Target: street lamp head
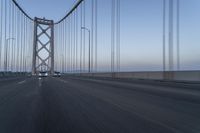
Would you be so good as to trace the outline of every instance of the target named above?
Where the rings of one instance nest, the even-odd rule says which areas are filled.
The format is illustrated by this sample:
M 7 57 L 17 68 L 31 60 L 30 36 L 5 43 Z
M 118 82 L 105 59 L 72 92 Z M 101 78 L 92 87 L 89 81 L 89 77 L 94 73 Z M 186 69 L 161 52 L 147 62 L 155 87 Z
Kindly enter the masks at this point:
M 85 27 L 81 27 L 81 29 L 87 30 L 89 33 L 90 31 L 91 30 Z

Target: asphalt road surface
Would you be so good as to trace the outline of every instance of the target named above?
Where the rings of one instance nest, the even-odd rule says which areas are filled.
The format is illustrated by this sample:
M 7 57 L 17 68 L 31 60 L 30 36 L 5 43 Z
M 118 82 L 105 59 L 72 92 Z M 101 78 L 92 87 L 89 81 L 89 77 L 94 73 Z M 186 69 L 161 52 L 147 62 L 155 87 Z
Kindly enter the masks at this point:
M 22 78 L 0 79 L 0 133 L 200 133 L 200 84 L 194 83 L 177 83 L 153 81 L 129 80 L 95 79 L 91 78 L 70 77 L 52 78 L 44 78 L 40 79 L 35 77 L 33 78 Z

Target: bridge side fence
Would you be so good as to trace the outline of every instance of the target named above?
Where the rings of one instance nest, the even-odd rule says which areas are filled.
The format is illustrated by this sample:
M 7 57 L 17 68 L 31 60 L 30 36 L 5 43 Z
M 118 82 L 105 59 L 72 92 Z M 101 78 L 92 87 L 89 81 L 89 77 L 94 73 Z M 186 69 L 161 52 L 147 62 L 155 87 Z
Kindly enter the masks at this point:
M 90 73 L 74 74 L 75 76 L 92 77 L 110 78 L 114 78 L 131 79 L 138 79 L 155 80 L 162 80 L 185 81 L 195 81 L 199 82 L 200 80 L 200 71 L 171 71 L 165 72 L 158 71 L 154 72 L 125 72 L 107 73 Z

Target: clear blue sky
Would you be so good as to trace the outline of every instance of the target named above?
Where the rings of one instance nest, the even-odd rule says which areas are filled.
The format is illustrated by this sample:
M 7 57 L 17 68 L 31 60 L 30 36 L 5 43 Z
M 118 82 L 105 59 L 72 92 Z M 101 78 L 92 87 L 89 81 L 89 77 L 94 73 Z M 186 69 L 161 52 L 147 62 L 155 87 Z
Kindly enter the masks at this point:
M 41 17 L 46 17 L 48 19 L 52 19 L 56 21 L 57 20 L 61 19 L 69 10 L 74 4 L 76 0 L 27 0 L 16 0 L 20 5 L 31 17 L 36 17 L 34 16 Z
M 133 71 L 156 70 L 162 70 L 162 0 L 121 0 L 121 62 L 121 66 L 123 71 Z M 180 27 L 181 57 L 181 70 L 196 69 L 200 69 L 200 26 L 200 0 L 180 0 L 181 5 L 180 6 Z M 48 19 L 52 19 L 56 21 L 63 17 L 75 2 L 75 0 L 17 0 L 22 7 L 30 16 L 45 17 Z M 109 69 L 110 55 L 110 0 L 99 0 L 98 10 L 99 14 L 98 31 L 99 36 L 98 41 L 99 39 L 99 65 L 101 70 L 105 70 Z M 176 46 L 174 46 L 175 51 L 176 50 Z M 85 0 L 89 2 L 91 0 Z M 176 63 L 176 57 L 175 59 L 175 65 Z M 176 51 L 174 54 L 176 55 Z

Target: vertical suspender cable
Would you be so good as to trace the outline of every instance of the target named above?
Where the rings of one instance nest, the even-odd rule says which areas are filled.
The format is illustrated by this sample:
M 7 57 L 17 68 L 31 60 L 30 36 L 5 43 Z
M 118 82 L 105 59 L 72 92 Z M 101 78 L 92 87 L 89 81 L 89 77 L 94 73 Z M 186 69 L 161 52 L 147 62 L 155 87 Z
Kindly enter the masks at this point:
M 14 3 L 13 5 L 12 3 L 13 9 L 13 13 L 12 11 L 13 15 L 13 37 L 15 37 L 15 43 L 13 45 L 13 69 L 15 73 L 16 71 L 16 65 L 15 67 L 16 58 L 15 54 L 16 48 L 16 38 L 17 40 L 16 35 L 16 24 L 15 26 L 16 22 L 15 9 Z
M 121 67 L 121 49 L 120 51 L 121 47 L 121 5 L 120 0 L 118 0 L 118 70 L 120 73 L 121 69 L 120 71 Z
M 73 18 L 71 14 L 70 16 L 70 71 L 72 74 L 72 55 L 73 57 L 72 53 L 72 49 L 73 39 L 73 35 L 72 37 L 73 33 L 73 24 L 72 26 L 73 22 Z
M 56 72 L 56 53 L 57 53 L 56 49 L 57 45 L 57 40 L 56 42 L 57 38 L 56 33 L 57 28 L 56 30 L 56 25 L 54 25 L 55 30 L 54 31 L 54 61 L 55 59 L 54 65 L 54 69 Z
M 23 72 L 23 39 L 24 33 L 23 32 L 24 28 L 23 15 L 21 12 L 21 51 L 20 49 L 21 53 L 20 52 L 21 56 L 20 54 L 21 59 L 20 64 L 20 69 L 21 71 L 19 72 Z
M 64 39 L 65 45 L 65 51 L 64 49 L 65 53 L 64 51 L 65 61 L 64 59 L 65 65 L 65 74 L 67 71 L 67 38 L 68 40 L 67 33 L 67 21 L 66 19 L 64 23 L 65 25 L 65 29 L 64 27 L 65 36 L 64 34 L 65 40 Z
M 72 16 L 72 46 L 71 44 L 72 50 L 72 57 L 71 55 L 72 61 L 72 74 L 74 71 L 74 45 L 75 47 L 74 42 L 74 32 L 75 34 L 74 25 L 75 24 L 74 17 L 74 13 Z
M 59 48 L 59 25 L 57 25 L 57 31 L 56 36 L 57 34 L 57 40 L 56 53 L 56 60 L 57 64 L 56 62 L 57 70 L 58 72 L 59 70 L 59 60 L 58 56 L 59 52 L 58 54 Z
M 29 33 L 30 31 L 30 36 L 29 47 L 29 51 L 31 59 L 29 61 L 29 68 L 31 72 L 31 65 L 32 63 L 31 62 L 33 58 L 32 53 L 31 55 L 32 52 L 31 51 L 33 48 L 32 41 L 33 43 L 33 30 L 34 32 L 33 27 L 33 23 L 30 19 L 29 22 L 30 27 L 29 31 L 30 29 Z
M 62 62 L 61 60 L 62 64 L 62 73 L 64 73 L 65 68 L 64 64 L 64 60 L 65 56 L 64 55 L 65 49 L 64 36 L 65 24 L 65 20 L 63 20 L 62 25 L 62 41 L 61 54 L 61 58 Z
M 12 22 L 11 19 L 11 13 L 12 15 L 11 8 L 11 1 L 9 0 L 8 3 L 8 14 L 9 12 L 8 17 L 9 26 L 8 24 L 8 30 L 9 34 L 8 32 L 8 38 L 6 39 L 10 38 L 14 38 L 11 36 L 12 30 L 12 29 L 11 25 L 12 27 L 11 22 Z M 6 41 L 9 43 L 7 43 L 8 47 L 8 71 L 12 70 L 11 69 L 11 64 L 10 66 L 11 62 L 11 57 L 12 59 L 11 54 L 11 42 L 13 42 L 13 40 Z
M 59 42 L 60 40 L 59 45 L 59 58 L 60 64 L 59 62 L 60 66 L 60 72 L 62 72 L 62 60 L 61 53 L 62 55 L 61 51 L 62 47 L 61 48 L 62 44 L 62 24 L 60 24 L 59 37 L 60 38 Z
M 64 74 L 64 20 L 62 23 L 62 71 Z
M 30 53 L 32 53 L 31 50 L 33 49 L 33 45 L 31 45 L 32 43 L 30 42 L 33 42 L 33 23 L 30 19 L 29 21 L 30 27 L 30 31 L 28 31 L 32 34 L 30 34 L 30 38 L 31 38 L 29 42 L 29 48 L 30 46 L 29 51 L 31 59 L 29 61 L 29 68 L 31 72 L 31 65 L 32 63 L 31 62 L 33 58 L 32 54 Z
M 17 31 L 18 27 L 17 29 L 18 25 L 17 27 L 17 10 L 15 6 L 14 11 L 14 23 L 15 31 L 14 35 L 15 33 L 15 38 L 16 38 L 14 47 L 15 51 L 14 55 L 15 59 L 15 63 L 14 61 L 15 67 L 15 72 L 17 72 L 17 57 L 16 53 L 18 52 L 17 49 L 17 43 L 18 45 L 17 40 L 18 40 Z
M 65 53 L 64 51 L 65 57 L 65 74 L 67 71 L 67 38 L 68 40 L 67 31 L 67 19 L 65 22 L 65 36 L 64 34 L 65 40 L 64 39 L 65 43 Z
M 69 71 L 71 74 L 71 45 L 72 39 L 71 34 L 72 36 L 72 29 L 71 31 L 72 27 L 71 22 L 72 21 L 71 16 L 70 14 L 69 19 L 69 51 L 68 49 L 69 53 Z
M 83 24 L 82 26 L 83 20 L 83 6 L 81 3 L 80 16 L 80 73 L 82 73 L 82 63 L 83 57 L 82 59 L 83 48 L 82 50 L 83 46 L 83 38 L 82 40 L 83 34 L 82 30 Z
M 116 70 L 114 71 L 118 72 L 119 70 L 118 71 L 119 67 L 118 64 L 119 66 L 119 58 L 118 60 L 119 56 L 118 57 L 119 49 L 118 51 L 119 44 L 118 40 L 119 32 L 119 0 L 117 0 L 116 3 L 116 40 L 115 38 L 116 44 L 116 55 L 115 53 L 116 59 Z
M 62 31 L 63 27 L 62 29 L 62 24 L 61 22 L 60 29 L 60 36 L 59 34 L 60 40 L 60 47 L 59 52 L 60 66 L 60 70 L 62 73 Z
M 65 67 L 66 69 L 65 64 L 65 22 L 66 18 L 63 22 L 63 73 L 65 73 Z
M 4 44 L 5 50 L 7 46 L 6 45 L 7 29 L 7 7 L 6 9 L 7 5 L 7 0 L 5 0 L 5 4 L 4 2 L 5 6 L 5 13 L 3 14 L 5 14 L 4 18 L 5 16 L 4 20 L 5 18 L 4 27 L 5 25 L 4 30 Z M 7 49 L 4 53 L 4 71 L 7 71 L 7 64 L 6 60 L 7 56 Z
M 165 35 L 166 31 L 166 0 L 163 0 L 163 70 L 165 73 L 166 69 L 166 56 L 165 58 L 166 54 L 166 33 Z
M 13 38 L 14 38 L 13 33 L 13 7 L 11 2 L 10 5 L 10 15 L 11 13 L 10 17 L 10 21 L 11 25 L 10 23 L 11 27 L 10 26 L 11 30 L 10 36 Z M 11 58 L 10 63 L 10 71 L 14 72 L 13 71 L 13 42 L 15 41 L 13 41 L 9 44 L 11 45 L 10 50 L 11 53 L 10 54 Z
M 78 27 L 78 20 L 79 22 L 78 17 L 78 9 L 76 9 L 75 13 L 76 11 L 76 32 L 75 30 L 76 34 L 76 38 L 75 36 L 76 44 L 76 72 L 78 69 L 78 38 L 79 40 L 78 34 L 78 30 L 79 32 Z
M 57 60 L 58 62 L 57 56 L 58 42 L 58 25 L 56 25 L 55 28 L 55 47 L 54 51 L 55 53 L 54 52 L 55 56 L 55 70 L 58 71 L 58 64 Z
M 74 43 L 73 45 L 74 42 L 74 38 L 73 40 L 74 35 L 73 31 L 74 33 L 74 24 L 73 26 L 74 22 L 74 16 L 72 13 L 71 18 L 71 73 L 73 73 L 73 49 Z
M 64 20 L 62 23 L 62 71 L 64 74 Z
M 63 74 L 63 22 L 61 22 L 61 32 L 60 30 L 61 34 L 60 36 L 61 40 L 61 41 L 60 45 L 61 43 L 60 49 L 61 47 L 60 52 L 60 58 L 61 62 L 60 60 L 61 64 L 61 71 Z
M 180 21 L 180 0 L 177 0 L 177 69 L 179 72 L 180 68 L 180 23 L 179 25 Z
M 25 19 L 26 25 L 25 26 L 26 28 L 25 33 L 26 37 L 25 44 L 25 74 L 27 71 L 27 61 L 28 55 L 27 50 L 28 46 L 26 45 L 28 45 L 27 40 L 31 38 L 29 38 L 29 33 L 27 31 L 27 27 L 28 29 L 27 24 L 27 18 Z
M 63 22 L 63 32 L 62 36 L 63 44 L 63 54 L 62 52 L 63 56 L 62 54 L 63 62 L 63 74 L 65 71 L 65 43 L 64 39 L 65 35 L 64 37 L 65 33 L 65 19 Z
M 76 44 L 76 40 L 75 35 L 76 37 L 76 31 L 75 33 L 76 29 L 76 13 L 75 11 L 73 15 L 74 17 L 74 23 L 73 27 L 74 27 L 73 31 L 74 35 L 73 33 L 73 40 L 74 38 L 73 43 L 73 72 L 75 72 L 75 65 L 76 61 L 75 63 L 76 58 L 75 55 L 76 57 L 75 51 L 76 47 L 75 49 Z
M 11 13 L 12 11 L 11 18 L 12 32 L 12 36 L 14 39 L 14 28 L 15 30 L 14 25 L 14 6 L 12 2 L 11 4 Z M 12 50 L 11 54 L 12 58 L 11 63 L 11 71 L 14 72 L 14 49 L 15 51 L 14 47 L 14 43 L 12 40 L 12 49 L 10 50 Z M 15 37 L 15 39 L 16 39 L 16 38 Z
M 19 72 L 19 59 L 18 61 L 19 57 L 19 10 L 16 9 L 16 48 L 17 46 L 16 55 L 16 71 Z
M 115 11 L 116 7 L 115 2 L 115 0 L 112 0 L 112 13 L 111 20 L 112 18 L 111 23 L 111 72 L 113 73 L 115 70 L 115 14 L 116 16 Z
M 68 57 L 68 74 L 70 71 L 70 48 L 71 38 L 70 34 L 71 36 L 70 30 L 71 26 L 70 28 L 70 22 L 71 24 L 70 20 L 71 20 L 69 15 L 68 22 L 68 55 L 67 53 Z
M 174 55 L 173 57 L 173 0 L 170 0 L 169 3 L 169 65 L 170 71 L 173 71 L 174 68 L 172 67 L 174 66 L 173 61 L 174 63 L 173 59 Z
M 2 34 L 3 30 L 2 32 L 3 23 L 3 19 L 1 19 L 0 20 L 0 73 L 2 70 L 2 38 L 3 32 Z M 0 5 L 1 3 L 0 8 L 0 14 L 2 18 L 3 18 L 3 0 L 1 0 L 1 1 Z
M 119 57 L 120 59 L 119 52 L 120 38 L 120 7 L 119 3 L 120 5 L 120 0 L 115 1 L 117 2 L 116 5 L 116 71 L 119 72 Z
M 74 72 L 76 72 L 76 21 L 77 23 L 76 16 L 76 10 L 74 13 L 74 67 L 73 65 L 74 69 Z
M 71 16 L 70 28 L 71 30 L 70 29 L 71 33 L 70 31 L 71 35 L 70 34 L 71 38 L 70 41 L 71 39 L 70 47 L 70 71 L 72 74 L 73 70 L 73 13 Z
M 91 24 L 91 72 L 93 72 L 94 61 L 93 63 L 94 59 L 94 0 L 91 0 L 92 4 L 91 2 L 92 11 Z
M 18 22 L 17 26 L 18 24 L 17 29 L 17 31 L 18 35 L 17 33 L 18 38 L 17 36 L 18 42 L 18 44 L 17 49 L 18 47 L 17 54 L 17 58 L 18 58 L 17 62 L 18 72 L 20 72 L 20 38 L 21 34 L 20 27 L 21 29 L 20 16 L 20 12 L 21 11 L 17 10 L 18 14 L 17 12 L 17 24 Z
M 69 51 L 70 59 L 70 74 L 72 71 L 72 15 L 70 15 L 70 22 L 69 26 L 70 24 L 69 30 L 70 28 L 70 43 L 69 46 L 70 44 L 69 49 L 70 53 Z
M 59 56 L 58 58 L 59 52 L 58 54 L 59 48 L 59 25 L 57 25 L 57 51 L 56 49 L 57 53 L 56 51 L 57 63 L 57 71 L 59 71 Z
M 22 18 L 22 38 L 21 42 L 22 42 L 21 46 L 22 50 L 21 57 L 22 58 L 21 63 L 21 69 L 23 73 L 24 71 L 24 40 L 25 36 L 24 31 L 24 16 L 21 12 Z
M 60 50 L 60 24 L 58 27 L 58 49 L 57 53 L 58 65 L 58 71 L 60 71 L 60 52 L 59 54 Z
M 57 60 L 57 71 L 59 71 L 59 55 L 58 50 L 59 52 L 59 24 L 57 27 L 57 54 L 56 52 Z
M 83 68 L 85 72 L 86 70 L 86 65 L 85 67 L 86 63 L 86 54 L 84 53 L 86 53 L 85 49 L 86 51 L 86 41 L 85 36 L 86 38 L 85 33 L 85 29 L 83 32 Z M 83 27 L 87 26 L 86 25 L 86 17 L 85 19 L 86 15 L 85 16 L 86 12 L 86 3 L 84 0 L 83 5 Z
M 95 0 L 95 70 L 97 73 L 98 63 L 98 0 Z
M 2 41 L 3 37 L 3 19 L 1 19 L 0 20 L 0 71 L 2 71 L 2 64 L 3 64 L 2 60 L 3 62 L 2 57 L 2 53 L 3 43 L 3 39 Z M 4 9 L 3 7 L 5 6 L 3 6 L 4 2 L 5 1 L 1 0 L 1 8 L 0 6 L 1 10 L 0 8 L 0 14 L 2 18 L 3 18 L 4 14 L 3 15 Z
M 69 51 L 70 45 L 70 18 L 69 16 L 67 23 L 67 37 L 68 37 L 67 41 L 66 45 L 67 43 L 67 73 L 69 73 L 69 69 L 70 69 L 69 65 L 70 59 L 70 49 Z
M 19 49 L 19 53 L 18 51 L 19 55 L 19 72 L 21 72 L 21 52 L 22 54 L 21 47 L 21 42 L 22 38 L 21 40 L 22 34 L 22 30 L 21 32 L 22 28 L 21 16 L 21 12 L 19 10 L 19 33 L 18 31 L 19 35 L 19 47 L 18 45 Z
M 59 30 L 60 26 L 61 25 L 58 25 L 57 30 L 57 70 L 58 72 L 60 68 L 60 64 L 58 63 L 60 63 L 59 58 L 59 51 L 58 53 L 59 49 L 59 44 L 60 46 L 59 42 L 60 44 L 59 37 L 59 32 L 60 28 Z
M 24 15 L 24 32 L 23 30 L 24 33 L 24 37 L 23 35 L 24 39 L 23 42 L 24 40 L 23 45 L 23 72 L 25 72 L 25 65 L 26 51 L 26 44 L 25 46 L 26 42 L 26 37 L 27 39 L 26 30 L 26 18 Z
M 57 71 L 59 71 L 60 66 L 59 62 L 60 64 L 59 59 L 59 47 L 60 43 L 59 40 L 60 36 L 59 38 L 60 33 L 59 35 L 60 27 L 60 25 L 58 25 L 57 30 Z
M 26 29 L 26 28 L 25 24 L 26 26 L 25 20 L 25 16 L 23 16 L 23 23 L 24 21 L 23 28 L 24 26 L 23 31 L 24 35 L 23 36 L 23 48 L 22 46 L 23 50 L 23 57 L 22 55 L 23 59 L 23 72 L 25 72 L 25 55 L 26 57 L 25 52 L 25 47 L 26 35 L 26 31 L 25 33 Z
M 73 14 L 71 14 L 71 73 L 73 73 L 73 30 L 74 32 L 73 28 L 74 30 L 73 25 L 74 21 L 73 16 Z
M 82 39 L 83 35 L 82 29 L 83 17 L 83 6 L 81 3 L 80 14 L 80 73 L 82 73 L 82 57 L 83 49 L 82 51 L 83 45 L 83 37 Z
M 73 25 L 74 21 L 73 16 L 73 14 L 71 14 L 71 73 L 73 73 L 73 28 L 74 30 Z
M 64 39 L 65 31 L 64 33 L 65 29 L 65 19 L 63 22 L 63 32 L 62 36 L 63 46 L 63 51 L 62 55 L 63 53 L 62 57 L 63 59 L 62 58 L 63 62 L 63 74 L 65 71 L 65 43 Z
M 110 1 L 112 2 L 111 5 L 111 74 L 113 71 L 113 12 L 114 0 Z
M 24 59 L 25 57 L 24 61 L 25 67 L 23 68 L 25 68 L 24 72 L 26 72 L 27 68 L 26 64 L 27 56 L 28 56 L 27 53 L 27 41 L 28 37 L 27 28 L 27 18 L 25 16 L 25 36 L 26 34 L 25 41 L 25 55 Z

